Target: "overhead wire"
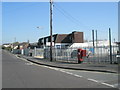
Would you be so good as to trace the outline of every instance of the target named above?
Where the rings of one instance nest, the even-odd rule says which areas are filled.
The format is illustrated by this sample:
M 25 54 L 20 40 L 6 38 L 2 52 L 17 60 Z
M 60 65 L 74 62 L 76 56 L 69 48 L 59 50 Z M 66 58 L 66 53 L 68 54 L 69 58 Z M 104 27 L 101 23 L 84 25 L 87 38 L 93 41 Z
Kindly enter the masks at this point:
M 62 8 L 59 4 L 55 3 L 54 4 L 54 8 L 56 9 L 68 19 L 73 22 L 77 24 L 75 25 L 78 25 L 82 27 L 83 26 L 86 28 L 91 29 L 89 30 L 93 29 L 88 26 L 82 23 L 77 19 L 70 14 Z
M 75 24 L 79 29 L 81 25 L 82 28 L 82 26 L 85 28 L 84 31 L 85 29 L 90 31 L 91 30 L 93 29 L 87 26 L 82 23 L 77 19 L 70 14 L 58 5 L 59 4 L 54 3 L 53 7 L 58 11 L 65 17 L 70 21 Z M 87 39 L 88 39 L 85 35 L 84 37 Z
M 78 27 L 78 25 L 82 27 L 83 26 L 89 30 L 93 30 L 93 27 L 89 27 L 89 26 L 84 24 L 74 17 L 60 6 L 58 3 L 53 3 L 54 8 L 59 11 L 62 15 L 68 19 L 73 23 L 75 23 Z M 102 34 L 103 32 L 104 31 L 98 30 L 96 30 Z
M 56 6 L 55 9 L 56 9 L 65 17 L 71 21 L 76 23 L 77 24 L 79 23 L 77 23 L 63 12 L 58 8 Z

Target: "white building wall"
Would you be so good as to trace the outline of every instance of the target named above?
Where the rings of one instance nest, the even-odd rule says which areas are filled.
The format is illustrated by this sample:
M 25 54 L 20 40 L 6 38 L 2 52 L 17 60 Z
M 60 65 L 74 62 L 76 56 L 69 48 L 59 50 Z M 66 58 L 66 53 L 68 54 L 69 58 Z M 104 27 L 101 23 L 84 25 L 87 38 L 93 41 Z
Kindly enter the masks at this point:
M 94 54 L 99 54 L 100 56 L 100 54 L 104 55 L 109 54 L 109 41 L 99 41 L 97 44 L 97 48 L 94 49 L 93 53 L 94 51 Z M 85 47 L 88 52 L 90 52 L 88 51 L 93 52 L 91 50 L 93 49 L 93 42 L 87 42 L 83 43 L 74 43 L 69 47 L 72 48 L 83 48 L 84 49 Z M 118 45 L 116 43 L 112 43 L 112 53 L 115 54 L 117 53 L 118 47 L 115 47 Z M 96 41 L 95 43 L 95 47 L 96 47 Z
M 10 45 L 4 45 L 4 47 L 10 47 Z
M 70 46 L 71 48 L 78 47 L 93 47 L 93 42 L 86 42 L 84 43 L 74 43 Z M 98 41 L 97 44 L 98 47 L 100 47 L 103 46 L 101 47 L 106 46 L 104 47 L 108 46 L 109 46 L 109 41 Z M 117 44 L 116 43 L 112 43 L 112 46 L 116 46 Z M 96 42 L 94 43 L 95 45 L 96 48 Z
M 70 43 L 55 43 L 55 47 L 57 47 L 55 48 L 60 47 L 60 48 L 65 47 L 71 45 Z

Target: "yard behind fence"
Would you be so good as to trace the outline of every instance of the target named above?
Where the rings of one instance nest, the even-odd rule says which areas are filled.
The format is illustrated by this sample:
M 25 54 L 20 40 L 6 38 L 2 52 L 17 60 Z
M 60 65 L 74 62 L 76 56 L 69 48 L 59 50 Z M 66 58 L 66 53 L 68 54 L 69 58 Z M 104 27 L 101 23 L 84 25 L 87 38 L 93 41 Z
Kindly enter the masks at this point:
M 83 63 L 108 63 L 109 65 L 110 61 L 110 53 L 109 49 L 110 50 L 108 46 L 105 46 L 101 47 L 95 47 L 97 48 L 89 47 L 79 47 L 79 48 L 86 50 L 86 57 L 83 57 L 84 60 Z M 72 62 L 77 63 L 78 61 L 77 52 L 78 48 L 53 48 L 52 51 L 53 51 L 52 54 L 53 60 L 57 61 L 66 62 Z M 44 48 L 40 48 L 30 49 L 29 52 L 31 52 L 33 57 L 48 59 L 49 61 L 50 57 L 50 48 L 48 47 Z M 117 59 L 116 57 L 118 49 L 118 46 L 112 46 L 112 63 L 117 63 Z

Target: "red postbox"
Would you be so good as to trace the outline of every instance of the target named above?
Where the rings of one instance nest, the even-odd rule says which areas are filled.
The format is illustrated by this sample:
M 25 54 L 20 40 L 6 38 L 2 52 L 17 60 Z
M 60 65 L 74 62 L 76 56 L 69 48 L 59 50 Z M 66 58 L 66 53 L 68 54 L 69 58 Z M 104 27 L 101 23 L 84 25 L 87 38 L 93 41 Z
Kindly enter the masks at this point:
M 82 52 L 84 58 L 85 56 L 86 58 L 86 50 L 83 50 L 82 48 L 83 54 Z
M 84 62 L 83 61 L 83 57 L 87 56 L 86 55 L 86 50 L 80 49 L 78 49 L 78 63 Z

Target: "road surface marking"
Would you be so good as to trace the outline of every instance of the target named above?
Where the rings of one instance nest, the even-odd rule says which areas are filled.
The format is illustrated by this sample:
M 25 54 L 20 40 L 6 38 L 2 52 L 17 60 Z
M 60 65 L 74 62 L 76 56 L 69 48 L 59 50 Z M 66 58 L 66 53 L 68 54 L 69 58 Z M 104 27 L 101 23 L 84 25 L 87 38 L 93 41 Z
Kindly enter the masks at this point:
M 109 85 L 111 84 L 105 83 L 103 81 L 103 83 L 93 79 L 88 78 L 88 80 L 99 83 L 107 86 L 114 87 L 114 85 Z
M 58 68 L 48 67 L 48 66 L 46 67 L 54 70 L 60 70 Z
M 64 72 L 71 75 L 73 75 L 73 73 L 68 72 Z
M 47 66 L 40 65 L 33 63 L 29 63 L 32 64 L 39 66 L 44 67 L 58 71 L 60 71 L 74 76 L 79 77 L 84 77 L 76 74 L 72 74 L 74 73 L 64 71 L 64 70 L 51 67 Z M 88 78 L 87 80 L 88 80 L 102 84 L 107 86 L 114 87 L 116 86 L 108 84 L 107 83 L 103 83 L 93 79 Z M 25 61 L 30 62 L 30 61 L 25 60 L 27 59 L 20 58 L 16 56 L 16 57 Z M 85 70 L 85 72 L 86 72 L 86 71 Z
M 105 83 L 100 83 L 111 87 L 114 87 L 114 85 L 112 85 Z
M 65 73 L 67 71 L 65 71 L 61 69 L 60 71 Z
M 76 74 L 75 74 L 74 75 L 74 76 L 79 77 L 84 77 Z
M 24 64 L 28 65 L 33 65 L 33 63 L 29 63 L 31 62 L 27 63 Z
M 99 82 L 96 80 L 88 78 L 88 80 L 95 82 Z

